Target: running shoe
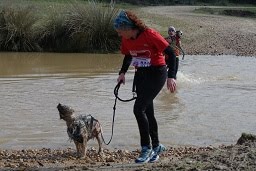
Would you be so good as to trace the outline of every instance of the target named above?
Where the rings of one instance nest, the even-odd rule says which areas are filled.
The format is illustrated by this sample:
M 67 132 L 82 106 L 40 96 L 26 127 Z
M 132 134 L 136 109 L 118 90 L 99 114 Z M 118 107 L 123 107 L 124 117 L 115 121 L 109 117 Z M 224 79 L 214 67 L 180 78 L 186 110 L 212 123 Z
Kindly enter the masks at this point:
M 160 144 L 156 147 L 154 148 L 153 149 L 152 154 L 150 159 L 149 162 L 153 162 L 151 163 L 158 161 L 159 157 L 159 154 L 166 150 L 166 147 L 164 145 Z
M 149 162 L 150 159 L 152 154 L 152 149 L 147 146 L 142 146 L 141 152 L 139 156 L 135 161 L 135 163 L 145 163 Z

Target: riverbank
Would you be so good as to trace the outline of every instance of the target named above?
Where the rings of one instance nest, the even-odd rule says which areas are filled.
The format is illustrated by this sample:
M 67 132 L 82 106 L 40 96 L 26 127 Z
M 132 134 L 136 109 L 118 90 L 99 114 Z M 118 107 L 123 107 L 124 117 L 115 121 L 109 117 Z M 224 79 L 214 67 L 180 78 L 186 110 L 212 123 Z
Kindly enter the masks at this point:
M 148 7 L 142 8 L 142 11 L 147 14 L 148 19 L 151 14 L 153 19 L 154 18 L 158 17 L 158 20 L 153 21 L 147 20 L 149 24 L 161 31 L 165 35 L 167 35 L 167 30 L 168 26 L 172 25 L 176 27 L 176 29 L 183 31 L 182 46 L 186 54 L 193 55 L 227 55 L 250 56 L 256 56 L 256 22 L 255 18 L 250 18 L 229 16 L 199 13 L 195 13 L 194 10 L 196 9 L 203 8 L 200 6 L 159 6 L 157 7 Z M 223 8 L 221 7 L 210 7 L 213 8 Z M 233 7 L 228 7 L 231 9 Z
M 85 159 L 80 159 L 76 157 L 75 150 L 70 148 L 62 150 L 46 149 L 10 150 L 0 150 L 0 169 L 3 170 L 72 170 L 116 170 L 114 171 L 123 170 L 201 170 L 256 170 L 256 165 L 255 161 L 256 157 L 256 136 L 249 134 L 243 134 L 239 139 L 236 144 L 227 146 L 211 147 L 168 147 L 164 153 L 160 155 L 160 159 L 157 163 L 135 164 L 134 160 L 139 153 L 139 150 L 134 151 L 130 151 L 122 149 L 112 150 L 104 149 L 104 156 L 99 156 L 95 149 L 88 149 L 87 156 Z

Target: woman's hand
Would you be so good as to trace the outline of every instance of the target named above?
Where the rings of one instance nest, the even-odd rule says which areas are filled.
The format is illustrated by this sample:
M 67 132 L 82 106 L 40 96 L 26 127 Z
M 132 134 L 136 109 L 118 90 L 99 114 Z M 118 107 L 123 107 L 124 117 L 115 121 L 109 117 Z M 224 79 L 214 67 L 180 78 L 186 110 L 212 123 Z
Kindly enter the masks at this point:
M 125 83 L 125 74 L 123 73 L 121 73 L 118 78 L 117 80 L 118 84 L 121 80 L 124 85 Z
M 171 93 L 175 92 L 176 88 L 176 80 L 173 78 L 167 78 L 167 89 L 171 91 L 169 92 L 173 92 Z

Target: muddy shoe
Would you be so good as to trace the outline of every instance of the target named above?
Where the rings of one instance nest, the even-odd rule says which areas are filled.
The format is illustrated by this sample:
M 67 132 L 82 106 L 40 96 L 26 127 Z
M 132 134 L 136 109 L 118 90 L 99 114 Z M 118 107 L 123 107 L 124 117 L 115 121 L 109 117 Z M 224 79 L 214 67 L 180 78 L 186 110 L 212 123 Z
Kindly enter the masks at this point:
M 139 156 L 135 161 L 135 163 L 146 163 L 150 160 L 152 153 L 152 149 L 146 146 L 142 146 L 142 148 L 141 152 Z
M 166 150 L 166 147 L 164 145 L 160 144 L 156 147 L 154 148 L 153 149 L 152 154 L 150 159 L 149 162 L 153 162 L 151 163 L 158 161 L 159 157 L 159 154 Z

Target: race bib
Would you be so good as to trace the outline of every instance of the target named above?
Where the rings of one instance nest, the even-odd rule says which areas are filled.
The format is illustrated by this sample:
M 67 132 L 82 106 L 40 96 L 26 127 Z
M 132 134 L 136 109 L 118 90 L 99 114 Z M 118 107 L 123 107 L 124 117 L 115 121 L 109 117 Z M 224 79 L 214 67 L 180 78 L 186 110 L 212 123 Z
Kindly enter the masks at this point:
M 149 58 L 145 58 L 137 57 L 133 57 L 132 60 L 131 65 L 135 67 L 148 67 L 151 65 L 150 61 L 152 60 Z

